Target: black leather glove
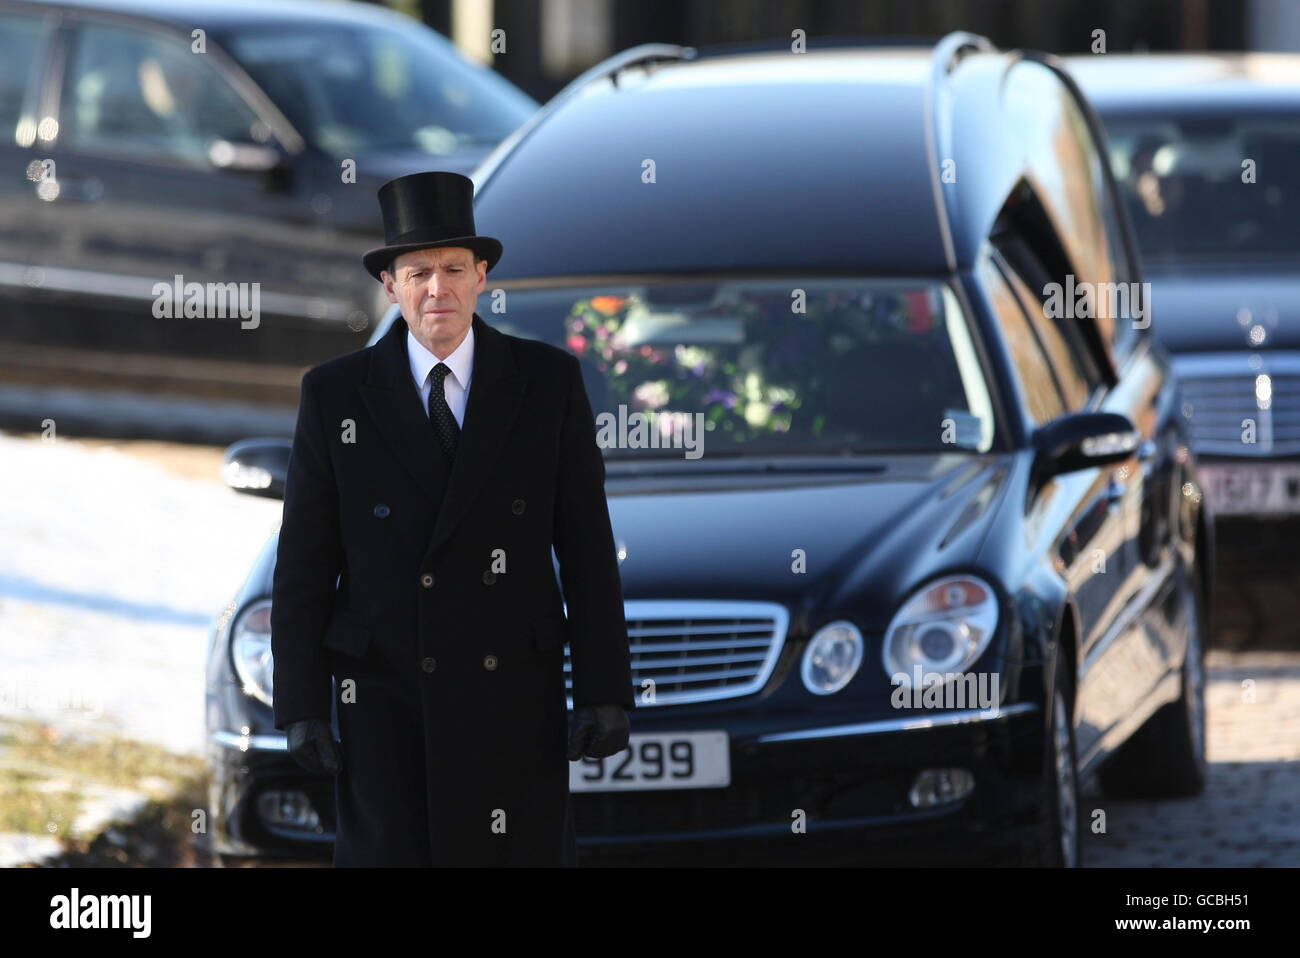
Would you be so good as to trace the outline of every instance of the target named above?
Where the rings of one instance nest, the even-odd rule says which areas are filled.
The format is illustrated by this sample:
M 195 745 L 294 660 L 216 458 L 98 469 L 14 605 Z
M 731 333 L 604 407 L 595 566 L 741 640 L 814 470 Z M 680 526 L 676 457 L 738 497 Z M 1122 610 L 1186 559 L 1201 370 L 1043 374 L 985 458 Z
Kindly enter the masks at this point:
M 609 757 L 627 748 L 629 743 L 629 723 L 626 711 L 622 705 L 599 705 L 575 707 L 568 742 L 568 760 L 579 761 L 584 757 L 599 758 Z
M 291 722 L 286 729 L 289 754 L 299 766 L 312 773 L 335 775 L 341 770 L 342 759 L 340 749 L 334 739 L 329 721 L 313 718 Z

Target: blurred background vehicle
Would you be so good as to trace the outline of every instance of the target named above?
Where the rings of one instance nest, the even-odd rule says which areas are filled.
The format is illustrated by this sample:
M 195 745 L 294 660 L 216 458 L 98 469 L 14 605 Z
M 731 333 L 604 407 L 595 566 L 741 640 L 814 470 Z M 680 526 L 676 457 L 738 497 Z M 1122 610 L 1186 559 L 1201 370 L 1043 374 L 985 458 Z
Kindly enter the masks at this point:
M 12 416 L 39 407 L 71 428 L 78 407 L 60 403 L 61 388 L 132 391 L 201 400 L 236 400 L 281 411 L 268 425 L 291 427 L 302 369 L 361 345 L 388 303 L 380 286 L 359 266 L 360 253 L 383 237 L 375 190 L 389 178 L 430 167 L 469 173 L 490 149 L 532 114 L 538 103 L 491 70 L 469 61 L 435 31 L 395 12 L 367 4 L 216 0 L 182 4 L 155 0 L 96 0 L 50 3 L 0 0 L 0 167 L 17 172 L 0 178 L 0 417 L 9 396 Z M 159 434 L 169 417 L 146 405 L 142 424 L 121 423 L 118 434 Z M 190 312 L 191 284 L 220 284 L 220 303 L 210 296 Z
M 1111 160 L 1134 225 L 1152 292 L 1152 325 L 1156 336 L 1170 351 L 1181 383 L 1182 405 L 1219 533 L 1218 628 L 1222 642 L 1295 641 L 1300 599 L 1293 586 L 1300 559 L 1300 55 L 1279 53 L 1072 56 L 1066 60 L 1105 123 Z

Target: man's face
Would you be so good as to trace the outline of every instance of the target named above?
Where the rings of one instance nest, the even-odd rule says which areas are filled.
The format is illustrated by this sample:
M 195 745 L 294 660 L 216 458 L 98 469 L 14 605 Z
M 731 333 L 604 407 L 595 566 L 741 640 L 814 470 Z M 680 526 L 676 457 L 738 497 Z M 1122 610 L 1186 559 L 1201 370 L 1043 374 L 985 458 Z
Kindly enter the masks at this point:
M 472 322 L 478 294 L 485 289 L 487 264 L 486 260 L 476 263 L 471 249 L 464 247 L 441 247 L 402 253 L 393 263 L 394 275 L 387 270 L 380 272 L 389 302 L 400 304 L 403 316 L 416 339 L 440 359 L 445 358 L 460 344 Z

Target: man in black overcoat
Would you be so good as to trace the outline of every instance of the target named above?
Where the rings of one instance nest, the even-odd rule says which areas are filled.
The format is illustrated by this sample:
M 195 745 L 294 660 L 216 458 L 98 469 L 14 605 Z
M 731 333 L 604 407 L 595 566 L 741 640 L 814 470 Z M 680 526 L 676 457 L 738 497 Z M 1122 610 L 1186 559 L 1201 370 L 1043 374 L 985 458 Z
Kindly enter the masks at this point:
M 335 776 L 337 820 L 334 865 L 576 865 L 576 848 L 568 789 L 569 761 L 614 755 L 628 746 L 627 710 L 634 706 L 620 578 L 604 489 L 604 466 L 578 360 L 558 347 L 501 333 L 481 320 L 474 307 L 503 248 L 499 240 L 474 233 L 471 180 L 456 173 L 428 172 L 397 178 L 379 189 L 387 245 L 365 253 L 362 262 L 404 314 L 376 344 L 316 366 L 305 374 L 287 479 L 272 598 L 274 726 L 287 732 L 290 754 L 307 770 Z M 574 716 L 567 726 L 563 648 L 569 642 Z M 339 741 L 331 733 L 332 706 L 337 709 Z M 558 556 L 563 601 L 551 557 Z

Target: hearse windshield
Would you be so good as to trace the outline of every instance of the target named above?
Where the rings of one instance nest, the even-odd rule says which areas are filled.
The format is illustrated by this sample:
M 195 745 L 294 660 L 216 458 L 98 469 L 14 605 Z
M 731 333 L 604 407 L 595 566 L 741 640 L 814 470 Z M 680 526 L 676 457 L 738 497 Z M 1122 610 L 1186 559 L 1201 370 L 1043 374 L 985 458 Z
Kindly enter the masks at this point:
M 847 453 L 987 451 L 993 443 L 994 418 L 988 386 L 961 307 L 949 287 L 937 281 L 829 280 L 742 280 L 714 282 L 684 281 L 590 287 L 507 289 L 508 309 L 501 313 L 479 310 L 489 322 L 507 333 L 546 341 L 578 356 L 606 459 L 756 455 L 842 455 Z

